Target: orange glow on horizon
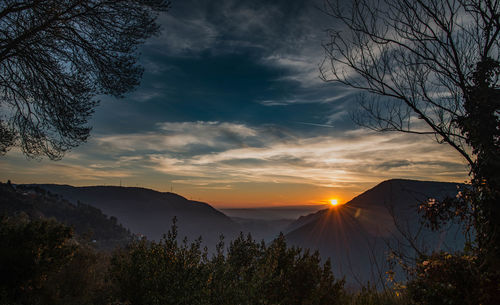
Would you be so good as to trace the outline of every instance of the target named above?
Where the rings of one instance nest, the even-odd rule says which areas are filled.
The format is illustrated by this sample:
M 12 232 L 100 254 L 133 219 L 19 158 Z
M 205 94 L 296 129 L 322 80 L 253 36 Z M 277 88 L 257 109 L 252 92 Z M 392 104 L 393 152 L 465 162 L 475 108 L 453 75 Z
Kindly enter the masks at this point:
M 339 203 L 337 199 L 330 199 L 330 204 L 333 206 L 337 206 Z

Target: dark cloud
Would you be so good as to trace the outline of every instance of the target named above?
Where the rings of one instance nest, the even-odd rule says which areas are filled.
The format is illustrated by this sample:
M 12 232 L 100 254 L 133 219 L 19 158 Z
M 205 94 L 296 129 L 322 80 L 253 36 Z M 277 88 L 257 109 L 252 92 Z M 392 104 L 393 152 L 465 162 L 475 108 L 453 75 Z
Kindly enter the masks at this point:
M 407 167 L 413 164 L 410 161 L 406 160 L 390 160 L 392 161 L 388 161 L 377 164 L 376 168 L 380 170 L 389 170 L 395 168 Z
M 234 0 L 212 1 L 176 1 L 171 11 L 160 18 L 164 29 L 161 35 L 149 41 L 142 51 L 146 71 L 140 88 L 122 103 L 118 112 L 112 107 L 103 106 L 95 119 L 98 129 L 120 133 L 122 124 L 112 123 L 128 120 L 126 133 L 132 129 L 153 131 L 155 122 L 212 121 L 242 122 L 253 125 L 273 124 L 297 131 L 327 133 L 323 128 L 314 128 L 337 120 L 336 127 L 345 131 L 353 125 L 334 106 L 347 102 L 348 98 L 344 89 L 322 83 L 319 79 L 318 65 L 322 59 L 321 41 L 324 37 L 323 29 L 329 18 L 317 9 L 323 1 L 240 1 Z M 307 122 L 315 125 L 297 124 L 293 122 Z M 109 116 L 116 116 L 115 120 L 110 121 Z

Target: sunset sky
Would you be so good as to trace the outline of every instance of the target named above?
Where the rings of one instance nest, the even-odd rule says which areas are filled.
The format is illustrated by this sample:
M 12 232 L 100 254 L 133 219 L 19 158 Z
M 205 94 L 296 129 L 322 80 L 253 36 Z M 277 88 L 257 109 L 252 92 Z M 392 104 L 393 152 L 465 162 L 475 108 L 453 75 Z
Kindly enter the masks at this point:
M 94 127 L 89 142 L 68 153 L 61 161 L 29 160 L 18 151 L 12 150 L 0 159 L 0 181 L 9 179 L 14 183 L 53 183 L 77 185 L 118 185 L 139 186 L 178 193 L 188 198 L 207 202 L 216 207 L 253 207 L 328 203 L 330 198 L 338 198 L 341 204 L 385 179 L 396 178 L 464 182 L 467 178 L 468 170 L 460 156 L 448 146 L 435 143 L 433 137 L 393 133 L 378 133 L 356 126 L 349 115 L 357 108 L 356 97 L 360 92 L 319 80 L 318 68 L 324 57 L 321 44 L 328 39 L 324 29 L 336 27 L 335 22 L 319 10 L 323 1 L 242 1 L 234 0 L 212 1 L 173 1 L 172 9 L 160 18 L 162 34 L 149 40 L 141 49 L 141 60 L 145 71 L 140 87 L 120 100 L 103 96 L 90 124 Z

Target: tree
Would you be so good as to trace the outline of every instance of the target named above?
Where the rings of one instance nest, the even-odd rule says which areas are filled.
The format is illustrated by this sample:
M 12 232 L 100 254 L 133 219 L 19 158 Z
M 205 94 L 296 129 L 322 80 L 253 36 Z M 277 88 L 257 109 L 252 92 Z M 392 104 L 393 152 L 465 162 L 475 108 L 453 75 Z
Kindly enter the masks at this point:
M 30 220 L 25 214 L 18 217 L 9 218 L 5 217 L 0 217 L 0 243 L 2 247 L 0 254 L 0 303 L 5 304 L 37 304 L 44 295 L 45 285 L 51 273 L 59 271 L 72 257 L 76 248 L 71 242 L 73 235 L 71 228 L 51 220 Z
M 414 279 L 408 283 L 408 293 L 413 300 L 418 304 L 479 304 L 482 298 L 480 289 L 481 281 L 477 267 L 474 263 L 474 258 L 466 255 L 454 255 L 443 252 L 435 253 L 427 257 L 422 257 L 416 267 Z
M 344 281 L 334 278 L 329 260 L 322 264 L 318 251 L 314 253 L 298 248 L 288 247 L 282 234 L 267 246 L 264 242 L 258 243 L 249 235 L 245 237 L 242 233 L 230 243 L 225 254 L 223 239 L 217 245 L 215 254 L 209 260 L 207 249 L 201 250 L 200 239 L 188 245 L 186 238 L 180 245 L 177 241 L 177 227 L 175 221 L 172 228 L 159 243 L 143 240 L 133 243 L 126 249 L 115 252 L 111 260 L 110 276 L 116 288 L 116 300 L 129 304 L 297 304 L 343 304 L 345 298 Z
M 495 0 L 355 0 L 346 8 L 341 1 L 325 0 L 325 11 L 341 23 L 339 30 L 329 30 L 330 39 L 324 46 L 327 55 L 321 69 L 322 78 L 326 81 L 335 81 L 374 95 L 373 99 L 368 99 L 366 95 L 360 96 L 361 111 L 355 115 L 355 121 L 362 125 L 378 131 L 393 131 L 434 135 L 438 143 L 446 143 L 458 151 L 470 166 L 471 188 L 456 199 L 449 199 L 424 209 L 425 216 L 436 226 L 457 216 L 473 225 L 476 235 L 476 252 L 481 272 L 486 275 L 484 282 L 497 282 L 500 277 L 500 180 L 500 81 L 500 2 Z M 498 287 L 491 284 L 490 295 L 499 294 Z
M 365 95 L 360 101 L 364 110 L 356 120 L 364 126 L 381 131 L 395 131 L 435 135 L 439 142 L 448 144 L 458 151 L 472 167 L 474 157 L 465 141 L 458 122 L 465 113 L 464 103 L 468 90 L 475 85 L 471 77 L 479 63 L 490 57 L 497 62 L 500 58 L 499 45 L 500 23 L 498 19 L 500 5 L 497 1 L 483 0 L 359 0 L 353 1 L 351 7 L 343 7 L 340 1 L 325 0 L 325 11 L 340 22 L 339 30 L 329 29 L 330 40 L 324 44 L 326 56 L 321 69 L 322 80 L 339 82 L 348 86 L 377 95 L 378 99 L 367 100 Z
M 159 13 L 167 10 L 171 3 L 166 0 L 24 0 L 5 0 L 0 2 L 0 106 L 2 113 L 0 117 L 0 153 L 4 153 L 13 146 L 21 147 L 25 155 L 32 157 L 47 156 L 52 159 L 61 158 L 66 151 L 79 145 L 89 137 L 90 128 L 87 123 L 97 104 L 96 96 L 103 94 L 119 97 L 137 87 L 143 70 L 137 63 L 138 55 L 137 47 L 149 37 L 159 32 L 159 26 L 155 21 Z
M 172 227 L 168 232 L 159 242 L 142 240 L 131 243 L 127 248 L 118 250 L 112 257 L 109 275 L 116 287 L 117 300 L 129 304 L 206 304 L 206 291 L 205 286 L 208 281 L 208 273 L 206 269 L 207 254 L 205 249 L 201 249 L 201 238 L 190 244 L 185 239 L 181 244 L 177 242 L 177 232 L 176 218 L 174 218 Z

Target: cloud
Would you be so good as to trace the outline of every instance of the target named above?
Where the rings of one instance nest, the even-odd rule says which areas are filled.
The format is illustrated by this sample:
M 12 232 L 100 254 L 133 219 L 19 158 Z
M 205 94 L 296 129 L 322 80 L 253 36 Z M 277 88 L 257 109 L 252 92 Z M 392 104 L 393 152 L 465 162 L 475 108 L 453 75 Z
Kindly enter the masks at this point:
M 449 147 L 434 143 L 430 137 L 410 137 L 396 133 L 375 133 L 360 129 L 336 134 L 326 134 L 309 137 L 298 135 L 275 136 L 281 134 L 266 126 L 253 127 L 238 123 L 197 121 L 199 122 L 160 123 L 156 132 L 143 135 L 135 134 L 100 137 L 97 142 L 118 154 L 131 152 L 135 154 L 145 156 L 145 161 L 140 164 L 150 170 L 176 177 L 185 183 L 192 181 L 193 185 L 217 186 L 221 184 L 229 185 L 233 183 L 248 182 L 301 183 L 331 187 L 337 187 L 358 182 L 377 181 L 394 177 L 433 180 L 463 180 L 466 174 L 466 166 Z
M 30 180 L 23 182 L 32 183 L 35 181 L 42 181 L 45 183 L 71 183 L 85 181 L 88 183 L 94 183 L 108 179 L 116 178 L 116 179 L 130 177 L 134 174 L 133 169 L 127 169 L 124 164 L 120 159 L 108 162 L 98 159 L 86 159 L 77 153 L 70 153 L 63 161 L 55 162 L 44 162 L 33 160 L 27 160 L 18 149 L 9 152 L 8 159 L 2 166 L 2 174 L 8 179 L 13 179 L 13 181 L 24 181 L 28 176 Z M 135 159 L 141 157 L 133 157 Z
M 217 28 L 202 16 L 178 16 L 175 10 L 163 15 L 158 19 L 162 27 L 162 35 L 149 40 L 146 45 L 162 51 L 170 55 L 197 55 L 201 52 L 213 47 L 219 34 Z
M 329 18 L 316 8 L 322 1 L 254 1 L 222 0 L 220 1 L 185 1 L 178 3 L 167 13 L 161 16 L 159 21 L 163 29 L 161 36 L 148 40 L 148 46 L 158 50 L 169 56 L 197 57 L 206 52 L 216 56 L 226 54 L 246 52 L 250 51 L 261 64 L 279 68 L 287 72 L 276 80 L 296 82 L 304 87 L 318 86 L 323 83 L 319 78 L 319 65 L 323 57 L 323 51 L 321 44 L 324 35 L 323 28 Z
M 296 123 L 304 125 L 314 126 L 319 127 L 331 128 L 335 128 L 335 126 L 333 125 L 326 124 L 322 124 L 307 122 L 296 122 Z
M 240 184 L 290 184 L 329 188 L 345 189 L 393 178 L 447 181 L 465 181 L 467 176 L 467 169 L 460 156 L 447 146 L 434 143 L 431 137 L 410 136 L 398 133 L 377 133 L 359 129 L 343 132 L 335 132 L 325 127 L 323 133 L 312 136 L 302 135 L 271 125 L 251 126 L 242 123 L 197 121 L 193 122 L 166 122 L 157 124 L 157 130 L 142 134 L 136 133 L 115 135 L 97 136 L 85 148 L 92 153 L 69 153 L 64 160 L 54 163 L 43 163 L 27 166 L 20 156 L 9 154 L 10 161 L 3 168 L 2 176 L 12 179 L 26 175 L 34 179 L 45 177 L 44 181 L 83 184 L 107 183 L 123 178 L 143 184 L 146 178 L 158 185 L 167 182 L 192 188 L 211 190 L 235 190 Z
M 196 150 L 211 149 L 225 149 L 231 147 L 245 146 L 245 138 L 255 137 L 256 131 L 242 124 L 222 122 L 210 122 L 198 121 L 196 122 L 169 122 L 157 124 L 157 130 L 151 132 L 101 136 L 96 138 L 97 144 L 105 149 L 110 149 L 114 151 L 147 151 L 156 152 L 160 151 L 175 152 L 196 153 Z
M 322 57 L 319 41 L 316 48 L 306 48 L 300 47 L 295 52 L 286 54 L 276 53 L 270 55 L 262 59 L 262 63 L 283 69 L 288 72 L 287 74 L 277 79 L 277 80 L 288 81 L 292 81 L 297 83 L 304 88 L 317 87 L 323 85 L 324 83 L 320 78 L 318 64 Z M 276 52 L 282 52 L 281 50 Z
M 336 113 L 345 109 L 344 104 L 352 102 L 352 97 L 356 92 L 350 89 L 337 86 L 319 86 L 321 87 L 296 89 L 296 88 L 285 97 L 280 97 L 273 99 L 267 99 L 256 101 L 260 104 L 266 106 L 281 106 L 303 104 L 327 104 L 332 106 L 332 111 Z
M 160 98 L 164 96 L 159 90 L 153 90 L 147 91 L 143 89 L 144 90 L 138 91 L 133 93 L 130 98 L 137 101 L 142 102 L 146 102 L 152 99 L 156 98 Z
M 326 37 L 324 30 L 331 21 L 329 17 L 318 9 L 322 4 L 321 0 L 309 1 L 242 1 L 232 0 L 210 1 L 185 1 L 177 3 L 167 14 L 161 16 L 160 22 L 164 30 L 160 36 L 149 41 L 148 47 L 156 53 L 160 50 L 167 57 L 196 57 L 211 56 L 218 57 L 233 54 L 246 54 L 255 64 L 277 72 L 274 78 L 277 87 L 287 87 L 287 96 L 265 96 L 255 101 L 266 106 L 283 106 L 301 104 L 342 102 L 352 92 L 338 86 L 330 84 L 326 85 L 320 78 L 319 67 L 324 57 L 322 42 Z M 157 67 L 149 63 L 154 73 L 163 67 Z
M 159 22 L 163 29 L 161 36 L 148 40 L 149 46 L 162 48 L 166 54 L 176 56 L 199 56 L 201 52 L 209 51 L 213 54 L 224 54 L 237 52 L 242 49 L 255 48 L 264 50 L 277 43 L 275 36 L 276 28 L 282 25 L 278 23 L 283 17 L 282 6 L 266 1 L 260 3 L 244 2 L 233 0 L 223 0 L 221 1 L 185 1 L 178 3 L 168 13 L 161 16 Z
M 412 164 L 410 161 L 406 160 L 390 160 L 392 161 L 383 162 L 377 165 L 377 169 L 378 168 L 382 170 L 389 170 L 397 168 L 406 167 L 408 167 L 412 165 Z

